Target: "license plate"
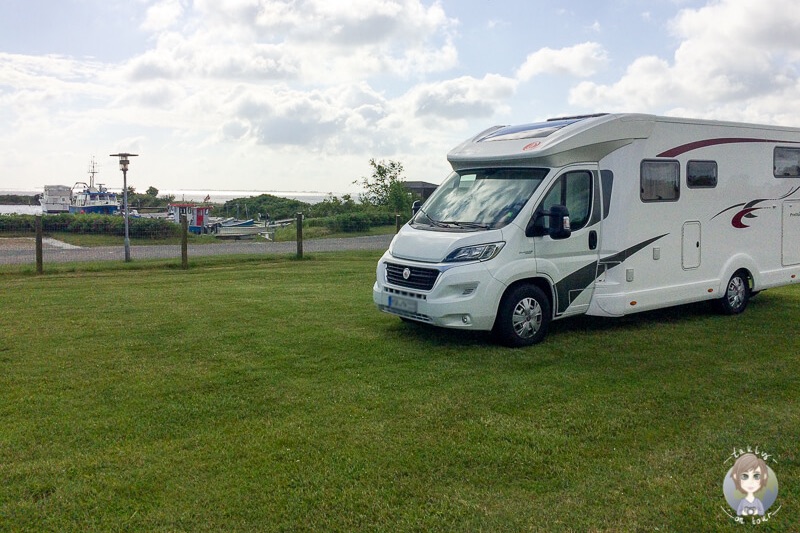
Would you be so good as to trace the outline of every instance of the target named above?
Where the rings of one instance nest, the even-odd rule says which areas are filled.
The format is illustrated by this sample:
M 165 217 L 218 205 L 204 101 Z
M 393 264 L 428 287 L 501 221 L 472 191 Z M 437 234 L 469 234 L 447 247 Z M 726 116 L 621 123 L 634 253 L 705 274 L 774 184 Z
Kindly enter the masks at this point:
M 388 301 L 388 306 L 393 309 L 410 313 L 417 313 L 417 301 L 412 299 L 405 298 L 393 296 L 389 296 Z

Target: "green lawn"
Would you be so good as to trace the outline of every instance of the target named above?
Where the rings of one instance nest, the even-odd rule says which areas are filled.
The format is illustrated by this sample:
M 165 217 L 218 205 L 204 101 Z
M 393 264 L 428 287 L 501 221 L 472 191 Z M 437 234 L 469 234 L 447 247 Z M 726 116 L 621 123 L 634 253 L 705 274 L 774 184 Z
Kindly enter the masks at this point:
M 37 276 L 7 274 L 0 279 L 0 531 L 743 531 L 727 515 L 722 486 L 734 448 L 756 446 L 774 455 L 768 462 L 780 481 L 779 512 L 755 531 L 790 531 L 800 523 L 800 404 L 800 288 L 790 287 L 762 292 L 742 316 L 721 317 L 702 304 L 607 321 L 588 317 L 557 322 L 544 344 L 514 351 L 491 344 L 487 337 L 406 324 L 375 309 L 370 298 L 378 252 L 317 254 L 307 259 L 263 258 L 235 264 L 210 262 L 185 271 L 116 269 Z

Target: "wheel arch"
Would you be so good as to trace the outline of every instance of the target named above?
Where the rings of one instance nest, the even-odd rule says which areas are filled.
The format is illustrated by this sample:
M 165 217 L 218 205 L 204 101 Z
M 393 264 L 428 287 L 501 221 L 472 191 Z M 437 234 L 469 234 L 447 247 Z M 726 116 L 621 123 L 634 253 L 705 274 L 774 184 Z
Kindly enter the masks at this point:
M 758 272 L 755 261 L 749 256 L 742 254 L 738 254 L 727 261 L 723 267 L 719 278 L 720 284 L 720 291 L 724 293 L 724 288 L 732 276 L 738 272 L 743 272 L 748 281 L 749 289 L 754 292 L 760 291 L 760 280 L 757 276 Z
M 548 279 L 540 276 L 522 278 L 514 281 L 506 287 L 498 302 L 498 310 L 500 303 L 508 294 L 521 285 L 533 285 L 539 288 L 545 295 L 548 299 L 548 303 L 550 304 L 552 319 L 556 319 L 554 310 L 555 296 L 553 285 Z M 495 314 L 497 317 L 497 312 Z

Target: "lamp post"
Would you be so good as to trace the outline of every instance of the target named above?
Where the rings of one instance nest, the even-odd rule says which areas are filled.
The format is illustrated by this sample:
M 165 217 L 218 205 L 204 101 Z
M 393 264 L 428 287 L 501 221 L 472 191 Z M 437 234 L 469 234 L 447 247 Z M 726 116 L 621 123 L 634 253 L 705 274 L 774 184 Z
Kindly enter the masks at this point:
M 124 238 L 125 262 L 131 262 L 130 253 L 129 226 L 128 192 L 127 189 L 127 173 L 129 162 L 130 164 L 129 157 L 135 157 L 139 154 L 121 153 L 116 154 L 111 154 L 110 157 L 119 157 L 120 170 L 123 172 L 123 198 L 124 220 Z

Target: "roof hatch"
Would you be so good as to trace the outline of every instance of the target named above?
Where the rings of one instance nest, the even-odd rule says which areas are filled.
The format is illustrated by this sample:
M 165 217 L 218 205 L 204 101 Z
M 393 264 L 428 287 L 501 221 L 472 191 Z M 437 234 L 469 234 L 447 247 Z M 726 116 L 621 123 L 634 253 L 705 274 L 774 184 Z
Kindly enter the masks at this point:
M 501 127 L 476 140 L 476 142 L 502 141 L 541 138 L 546 137 L 566 126 L 585 119 L 601 116 L 602 115 L 590 115 L 550 119 L 545 122 L 532 123 L 521 125 Z

